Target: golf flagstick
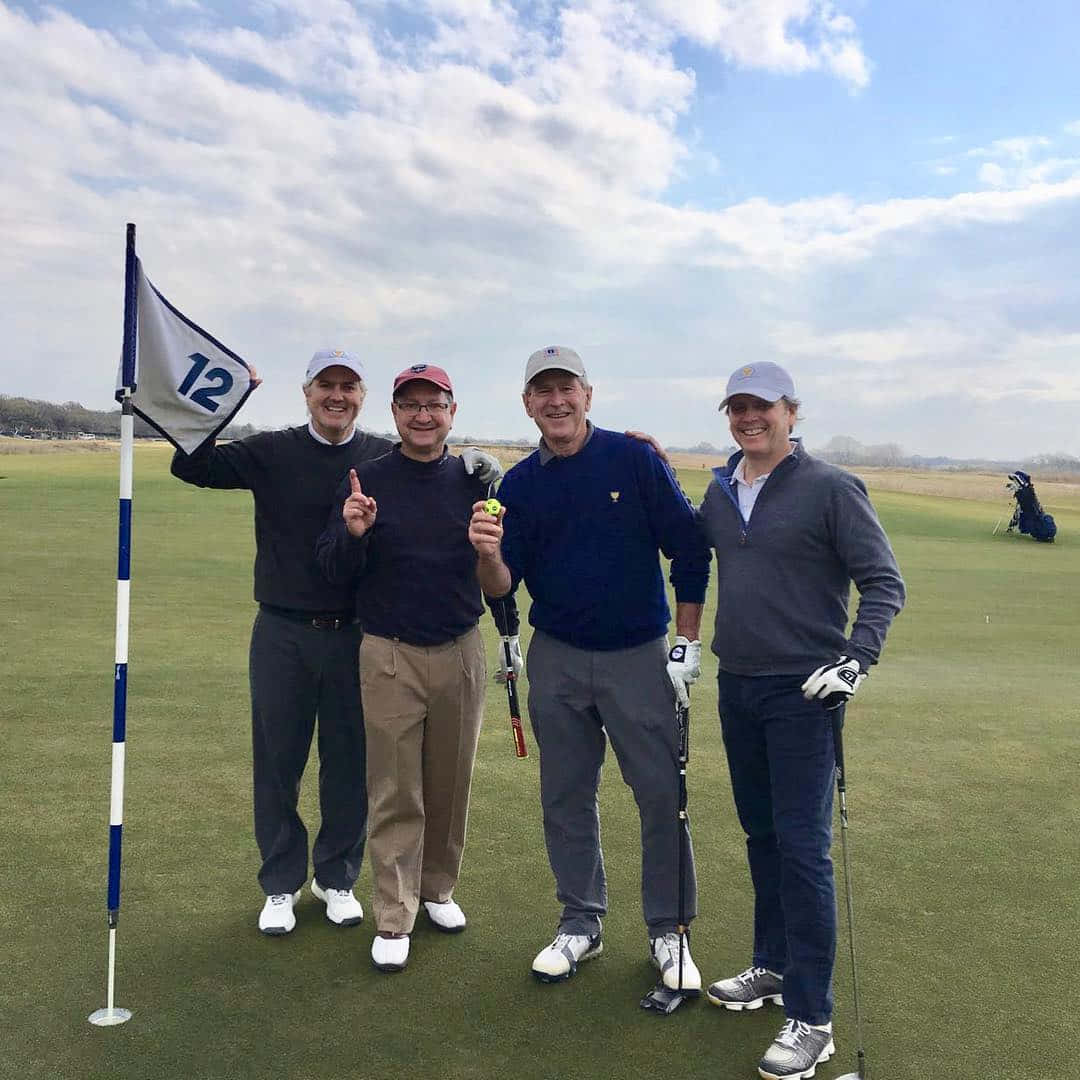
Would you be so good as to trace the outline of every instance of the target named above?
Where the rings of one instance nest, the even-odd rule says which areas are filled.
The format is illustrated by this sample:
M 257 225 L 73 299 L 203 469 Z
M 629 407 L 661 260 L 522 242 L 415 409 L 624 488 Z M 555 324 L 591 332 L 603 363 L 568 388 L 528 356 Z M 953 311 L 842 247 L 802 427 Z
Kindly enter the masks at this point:
M 113 727 L 108 862 L 107 907 L 108 944 L 106 1006 L 90 1013 L 89 1022 L 98 1026 L 113 1026 L 131 1019 L 132 1012 L 114 1005 L 116 946 L 119 908 L 126 736 L 127 659 L 130 603 L 130 565 L 134 419 L 132 397 L 135 387 L 137 308 L 135 225 L 128 223 L 126 234 L 125 289 L 122 366 L 121 430 L 115 647 Z
M 844 873 L 849 945 L 853 987 L 853 997 L 856 1022 L 857 1044 L 857 1071 L 841 1075 L 837 1080 L 868 1080 L 865 1057 L 856 960 L 853 902 L 850 862 L 847 839 L 848 821 L 846 802 L 846 780 L 842 731 L 845 708 L 841 707 L 833 710 L 830 715 L 834 743 L 836 780 L 841 828 L 842 861 Z

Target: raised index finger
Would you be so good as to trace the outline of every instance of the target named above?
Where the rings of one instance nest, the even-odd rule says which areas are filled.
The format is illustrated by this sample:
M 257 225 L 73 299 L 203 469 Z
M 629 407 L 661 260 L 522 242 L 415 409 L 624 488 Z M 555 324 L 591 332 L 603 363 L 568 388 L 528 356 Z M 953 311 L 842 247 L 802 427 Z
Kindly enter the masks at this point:
M 349 469 L 349 477 L 351 492 L 352 495 L 362 494 L 362 489 L 355 469 Z

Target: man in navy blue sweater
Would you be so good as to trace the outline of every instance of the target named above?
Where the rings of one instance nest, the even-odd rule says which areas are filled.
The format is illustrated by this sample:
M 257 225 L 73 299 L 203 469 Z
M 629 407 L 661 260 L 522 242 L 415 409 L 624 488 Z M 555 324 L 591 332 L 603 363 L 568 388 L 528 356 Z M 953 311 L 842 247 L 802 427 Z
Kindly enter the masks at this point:
M 601 953 L 601 919 L 607 909 L 606 884 L 600 840 L 597 792 L 607 738 L 640 810 L 642 843 L 642 899 L 652 958 L 669 987 L 696 994 L 702 983 L 685 938 L 678 935 L 678 854 L 684 831 L 678 817 L 678 729 L 674 707 L 700 672 L 699 633 L 710 555 L 692 509 L 668 467 L 645 442 L 591 425 L 587 418 L 593 393 L 579 355 L 571 349 L 554 346 L 534 352 L 527 363 L 523 402 L 542 435 L 538 450 L 509 471 L 498 493 L 504 508 L 497 521 L 477 503 L 468 534 L 478 553 L 477 575 L 485 594 L 507 595 L 523 580 L 533 600 L 530 617 L 534 632 L 528 654 L 530 716 L 541 759 L 541 794 L 546 844 L 562 910 L 555 939 L 534 958 L 532 972 L 543 982 L 563 981 L 573 975 L 579 963 Z M 666 632 L 670 618 L 658 553 L 671 557 L 676 603 L 677 646 L 669 660 Z M 696 914 L 696 878 L 690 850 L 683 869 L 687 923 Z

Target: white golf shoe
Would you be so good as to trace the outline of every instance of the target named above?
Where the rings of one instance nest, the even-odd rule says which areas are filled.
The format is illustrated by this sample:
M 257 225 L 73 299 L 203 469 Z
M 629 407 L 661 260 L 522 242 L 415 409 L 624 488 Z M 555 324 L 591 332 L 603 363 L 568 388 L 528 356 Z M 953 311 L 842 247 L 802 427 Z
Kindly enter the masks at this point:
M 537 955 L 532 964 L 532 972 L 537 979 L 544 982 L 556 982 L 568 979 L 576 972 L 578 963 L 588 960 L 600 955 L 603 949 L 600 933 L 593 936 L 558 933 L 553 941 Z
M 670 932 L 659 937 L 650 939 L 650 958 L 661 973 L 663 983 L 668 989 L 680 991 L 688 996 L 700 995 L 702 984 L 701 974 L 690 954 L 687 936 L 674 932 Z M 680 942 L 682 953 L 682 969 L 680 974 Z
M 364 914 L 362 906 L 353 893 L 352 889 L 342 889 L 324 888 L 313 878 L 311 885 L 312 894 L 326 904 L 326 918 L 333 924 L 344 927 L 359 925 L 363 920 Z
M 262 933 L 273 936 L 278 936 L 290 933 L 294 929 L 296 922 L 294 911 L 294 905 L 300 896 L 300 890 L 293 894 L 274 894 L 267 897 L 258 919 L 258 928 Z
M 410 938 L 408 934 L 392 935 L 377 934 L 373 939 L 371 951 L 372 964 L 377 970 L 387 973 L 401 972 L 405 967 L 408 959 L 410 943 Z
M 423 901 L 423 905 L 429 919 L 435 928 L 445 933 L 458 933 L 464 930 L 467 923 L 465 915 L 461 908 L 453 899 L 443 902 Z

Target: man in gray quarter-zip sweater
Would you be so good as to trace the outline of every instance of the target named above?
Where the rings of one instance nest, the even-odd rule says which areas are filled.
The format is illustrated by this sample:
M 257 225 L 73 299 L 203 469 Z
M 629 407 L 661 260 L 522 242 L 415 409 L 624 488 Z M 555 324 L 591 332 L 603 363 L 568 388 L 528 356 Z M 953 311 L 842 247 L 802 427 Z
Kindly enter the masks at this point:
M 737 1011 L 770 1002 L 783 1003 L 788 1020 L 759 1063 L 760 1076 L 772 1079 L 804 1077 L 833 1053 L 831 983 L 836 940 L 836 913 L 830 847 L 834 769 L 833 721 L 842 724 L 844 707 L 879 657 L 890 622 L 904 605 L 905 589 L 891 548 L 860 478 L 812 457 L 792 435 L 799 405 L 790 376 L 775 363 L 746 365 L 731 375 L 722 407 L 741 451 L 714 474 L 699 512 L 717 559 L 717 604 L 713 649 L 719 664 L 719 711 L 738 817 L 747 837 L 748 858 L 755 894 L 752 966 L 739 975 L 711 984 L 709 1001 Z M 848 634 L 848 600 L 852 581 L 860 593 L 857 616 Z

